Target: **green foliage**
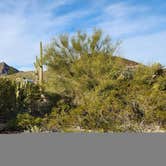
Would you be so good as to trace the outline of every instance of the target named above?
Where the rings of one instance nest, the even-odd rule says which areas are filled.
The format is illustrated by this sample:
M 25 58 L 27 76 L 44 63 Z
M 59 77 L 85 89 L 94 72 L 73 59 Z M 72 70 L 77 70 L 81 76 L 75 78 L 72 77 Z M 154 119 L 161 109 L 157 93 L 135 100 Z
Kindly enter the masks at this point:
M 40 100 L 40 94 L 41 96 L 40 87 L 32 83 L 22 81 L 18 81 L 17 83 L 16 81 L 16 88 L 17 106 L 18 110 L 22 112 L 28 112 L 34 114 L 35 114 L 36 111 L 40 111 L 36 108 L 38 108 L 38 104 L 37 101 Z
M 1 116 L 5 116 L 5 119 L 9 119 L 14 116 L 17 110 L 16 109 L 16 95 L 15 95 L 16 93 L 15 84 L 10 81 L 6 79 L 0 79 L 0 114 Z
M 38 118 L 35 117 L 27 113 L 23 113 L 25 114 L 18 114 L 17 117 L 17 123 L 18 127 L 22 128 L 23 129 L 29 129 L 35 126 L 39 126 L 38 127 L 42 125 L 42 119 L 38 117 Z
M 16 120 L 9 123 L 15 125 L 21 129 L 28 130 L 31 132 L 50 131 L 64 131 L 72 129 L 88 130 L 108 132 L 110 131 L 117 132 L 125 131 L 138 132 L 142 132 L 147 131 L 148 126 L 159 126 L 166 129 L 166 74 L 162 65 L 156 64 L 150 66 L 146 66 L 118 57 L 117 52 L 119 48 L 119 42 L 114 44 L 109 37 L 103 37 L 101 30 L 94 30 L 93 34 L 89 36 L 87 34 L 79 32 L 75 35 L 71 37 L 67 35 L 61 35 L 50 43 L 45 50 L 43 59 L 47 67 L 46 78 L 45 83 L 42 88 L 31 83 L 13 83 L 7 80 L 1 80 L 0 94 L 1 100 L 0 111 L 4 109 L 6 113 L 16 110 L 17 114 Z M 6 105 L 7 98 L 12 99 Z
M 19 113 L 27 113 L 31 116 L 32 115 L 35 117 L 42 116 L 44 111 L 41 107 L 43 107 L 41 96 L 41 94 L 40 87 L 32 83 L 26 82 L 25 80 L 13 81 L 12 81 L 8 79 L 1 78 L 0 81 L 0 116 L 3 121 L 7 123 L 7 128 L 12 130 L 17 128 L 17 124 L 16 117 Z
M 65 35 L 60 36 L 59 39 L 55 39 L 45 50 L 45 61 L 48 68 L 47 73 L 47 77 L 46 90 L 49 92 L 53 92 L 61 96 L 61 99 L 66 98 L 70 99 L 61 103 L 61 106 L 56 103 L 52 111 L 54 115 L 48 116 L 50 126 L 63 129 L 69 127 L 78 126 L 82 128 L 87 129 L 110 131 L 122 131 L 131 130 L 135 131 L 141 122 L 148 124 L 156 123 L 164 127 L 166 123 L 166 118 L 165 114 L 166 110 L 165 82 L 166 76 L 164 73 L 163 67 L 159 64 L 155 64 L 150 66 L 139 65 L 135 63 L 131 66 L 132 62 L 130 62 L 128 67 L 127 61 L 115 56 L 118 49 L 118 44 L 113 44 L 109 37 L 103 38 L 101 31 L 95 30 L 91 36 L 87 36 L 86 34 L 79 32 L 74 36 L 70 38 L 69 36 Z M 128 128 L 126 124 L 130 124 Z

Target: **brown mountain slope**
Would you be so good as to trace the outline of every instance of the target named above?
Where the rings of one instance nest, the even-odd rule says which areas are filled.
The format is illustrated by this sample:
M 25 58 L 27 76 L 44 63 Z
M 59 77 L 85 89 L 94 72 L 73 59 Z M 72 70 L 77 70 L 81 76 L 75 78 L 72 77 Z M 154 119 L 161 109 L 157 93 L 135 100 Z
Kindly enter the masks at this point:
M 1 62 L 0 65 L 0 75 L 7 75 L 14 74 L 19 72 L 19 70 L 15 69 L 15 68 L 8 65 L 4 62 Z
M 8 78 L 14 80 L 18 78 L 23 78 L 21 79 L 25 78 L 30 80 L 34 80 L 35 78 L 34 72 L 32 71 L 22 71 L 14 74 L 3 76 L 6 78 Z
M 2 75 L 0 74 L 0 75 L 5 77 L 6 78 L 12 79 L 13 80 L 17 78 L 24 78 L 32 80 L 35 80 L 35 76 L 33 71 L 25 71 L 25 72 L 23 71 L 19 72 L 18 70 L 13 68 L 4 63 L 6 67 L 4 68 L 5 67 L 1 67 L 2 66 L 4 65 L 1 62 L 0 64 L 0 73 L 2 71 L 5 71 L 3 69 L 7 70 L 9 67 L 11 68 L 9 69 L 14 71 L 13 74 L 9 72 L 6 72 L 4 76 L 4 74 Z M 130 60 L 120 57 L 115 56 L 112 58 L 115 58 L 115 60 L 119 61 L 121 64 L 127 67 L 132 67 L 132 68 L 137 66 L 138 65 L 140 64 L 134 61 Z M 46 76 L 46 72 L 44 72 L 45 77 Z

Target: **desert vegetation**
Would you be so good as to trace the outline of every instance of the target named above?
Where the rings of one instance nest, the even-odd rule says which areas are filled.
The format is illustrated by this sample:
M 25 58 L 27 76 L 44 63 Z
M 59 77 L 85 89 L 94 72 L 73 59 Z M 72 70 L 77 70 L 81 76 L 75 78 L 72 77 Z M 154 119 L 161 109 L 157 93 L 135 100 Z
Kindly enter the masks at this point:
M 114 132 L 144 132 L 160 130 L 165 131 L 166 127 L 166 73 L 163 65 L 157 63 L 149 66 L 137 63 L 123 58 L 119 56 L 119 51 L 120 42 L 113 42 L 109 36 L 103 36 L 101 30 L 95 30 L 91 36 L 85 33 L 79 32 L 71 37 L 65 34 L 55 38 L 43 48 L 42 54 L 35 63 L 36 71 L 40 73 L 36 75 L 31 73 L 32 79 L 37 81 L 31 82 L 27 82 L 23 79 L 18 80 L 15 76 L 8 76 L 0 78 L 0 116 L 6 123 L 6 127 L 2 130 L 15 131 L 13 130 L 22 131 L 38 132 L 47 131 L 79 131 Z M 45 65 L 47 70 L 43 73 L 43 65 Z

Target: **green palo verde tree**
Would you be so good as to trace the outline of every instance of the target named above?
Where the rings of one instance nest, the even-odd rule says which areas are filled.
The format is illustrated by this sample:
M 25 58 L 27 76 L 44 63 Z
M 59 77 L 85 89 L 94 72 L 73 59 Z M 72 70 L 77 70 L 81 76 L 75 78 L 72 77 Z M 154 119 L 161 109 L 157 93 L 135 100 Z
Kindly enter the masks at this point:
M 60 117 L 55 120 L 59 122 L 62 126 L 73 125 L 77 125 L 81 126 L 85 128 L 107 128 L 111 127 L 113 118 L 110 114 L 111 106 L 111 100 L 108 99 L 106 100 L 107 95 L 109 95 L 109 91 L 116 88 L 114 81 L 111 81 L 111 78 L 118 77 L 118 73 L 124 68 L 120 65 L 119 61 L 115 61 L 114 54 L 115 56 L 117 52 L 119 47 L 119 42 L 114 44 L 108 35 L 105 38 L 100 30 L 95 30 L 89 37 L 87 34 L 79 32 L 75 35 L 71 37 L 67 35 L 60 35 L 59 38 L 54 39 L 48 46 L 45 51 L 45 61 L 47 68 L 47 76 L 46 89 L 48 92 L 57 94 L 61 96 L 61 100 L 56 102 L 54 109 L 58 115 L 55 117 Z M 75 118 L 72 116 L 77 116 Z
M 71 37 L 65 34 L 61 35 L 57 38 L 53 39 L 53 41 L 47 46 L 44 57 L 47 68 L 47 80 L 48 78 L 47 86 L 52 92 L 55 91 L 61 94 L 65 94 L 67 95 L 73 93 L 73 96 L 77 88 L 77 93 L 80 93 L 78 91 L 83 90 L 86 85 L 90 88 L 96 85 L 98 81 L 94 78 L 101 78 L 99 75 L 107 68 L 110 63 L 113 55 L 115 54 L 119 47 L 119 42 L 113 44 L 109 36 L 103 37 L 101 30 L 94 30 L 93 35 L 89 36 L 85 33 L 78 32 L 77 34 Z M 101 64 L 101 67 L 96 67 Z M 81 86 L 82 84 L 82 88 L 77 86 Z
M 46 90 L 51 93 L 57 94 L 61 97 L 55 102 L 53 110 L 50 116 L 50 126 L 54 127 L 58 126 L 63 127 L 72 126 L 79 126 L 88 129 L 102 129 L 106 131 L 110 130 L 115 131 L 126 131 L 130 130 L 134 131 L 138 130 L 140 124 L 144 124 L 148 125 L 153 124 L 161 124 L 164 128 L 166 125 L 166 119 L 165 80 L 166 76 L 161 65 L 150 66 L 138 65 L 140 64 L 130 66 L 129 64 L 133 63 L 117 56 L 117 52 L 119 47 L 119 42 L 114 44 L 109 37 L 103 37 L 101 30 L 96 30 L 90 35 L 79 32 L 70 38 L 68 35 L 61 35 L 53 40 L 47 47 L 44 54 L 45 63 L 47 67 L 47 73 Z

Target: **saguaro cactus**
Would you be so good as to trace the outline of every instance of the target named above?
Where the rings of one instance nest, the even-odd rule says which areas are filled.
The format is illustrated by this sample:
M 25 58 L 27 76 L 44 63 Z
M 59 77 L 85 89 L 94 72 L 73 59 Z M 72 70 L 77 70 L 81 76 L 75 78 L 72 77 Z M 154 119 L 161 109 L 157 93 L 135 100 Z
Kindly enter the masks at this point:
M 36 82 L 40 84 L 41 86 L 43 82 L 43 62 L 44 64 L 43 59 L 43 53 L 42 42 L 40 42 L 40 57 L 37 57 L 36 55 L 36 62 L 34 63 L 35 69 Z
M 42 42 L 40 42 L 40 61 L 39 74 L 39 83 L 42 84 L 43 82 L 43 53 Z
M 34 62 L 35 72 L 34 70 L 35 78 L 35 82 L 38 83 L 39 79 L 39 73 L 38 75 L 39 70 L 38 57 L 36 55 L 36 61 Z

